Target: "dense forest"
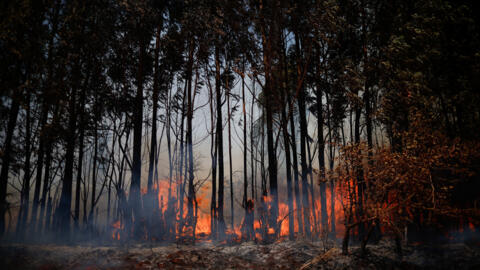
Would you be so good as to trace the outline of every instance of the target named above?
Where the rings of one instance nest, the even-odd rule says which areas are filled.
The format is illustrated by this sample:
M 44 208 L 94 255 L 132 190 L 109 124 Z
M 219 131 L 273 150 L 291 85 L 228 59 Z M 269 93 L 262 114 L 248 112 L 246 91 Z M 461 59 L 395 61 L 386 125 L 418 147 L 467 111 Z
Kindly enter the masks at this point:
M 0 3 L 0 227 L 1 241 L 46 243 L 113 242 L 172 242 L 193 244 L 204 241 L 223 243 L 250 241 L 269 244 L 282 239 L 336 240 L 346 255 L 352 242 L 363 248 L 384 237 L 393 240 L 400 254 L 403 243 L 479 239 L 480 224 L 480 9 L 476 0 L 326 0 L 322 1 L 262 0 L 131 0 L 70 1 L 66 0 L 13 0 Z

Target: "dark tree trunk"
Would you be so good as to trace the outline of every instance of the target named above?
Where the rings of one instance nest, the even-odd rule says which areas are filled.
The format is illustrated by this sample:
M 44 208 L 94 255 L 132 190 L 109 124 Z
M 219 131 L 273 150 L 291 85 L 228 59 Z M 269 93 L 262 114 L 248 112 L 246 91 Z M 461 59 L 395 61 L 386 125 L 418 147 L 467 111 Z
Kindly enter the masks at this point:
M 289 136 L 287 128 L 288 123 L 285 107 L 282 111 L 282 121 L 284 124 L 283 128 L 283 133 L 285 152 L 286 162 L 285 167 L 286 165 L 286 171 L 287 193 L 288 217 L 289 225 L 289 239 L 292 240 L 294 239 L 294 211 L 293 204 L 292 183 L 291 160 Z
M 217 193 L 216 176 L 217 164 L 216 160 L 217 154 L 217 145 L 215 136 L 215 114 L 213 106 L 214 100 L 212 88 L 208 80 L 209 85 L 208 90 L 209 88 L 209 97 L 210 101 L 209 104 L 210 108 L 211 126 L 211 146 L 210 151 L 212 166 L 212 180 L 211 203 L 210 208 L 211 228 L 211 232 L 212 238 L 216 239 L 217 227 L 217 206 L 216 199 Z
M 182 106 L 181 124 L 180 129 L 180 162 L 178 170 L 178 174 L 180 182 L 179 193 L 179 201 L 178 199 L 179 206 L 180 218 L 179 222 L 183 227 L 184 201 L 184 194 L 185 196 L 184 183 L 185 179 L 182 174 L 183 167 L 186 162 L 184 152 L 186 152 L 185 148 L 184 133 L 184 123 L 186 115 L 186 109 L 187 85 L 188 81 L 185 81 Z
M 32 233 L 36 232 L 37 222 L 37 216 L 40 196 L 40 192 L 42 180 L 42 173 L 45 151 L 45 141 L 46 135 L 44 134 L 46 130 L 46 123 L 48 115 L 48 104 L 45 100 L 42 107 L 42 113 L 40 123 L 40 127 L 39 144 L 37 158 L 37 167 L 35 183 L 34 194 L 32 205 L 31 223 Z M 44 186 L 46 185 L 46 181 L 44 178 Z
M 317 84 L 317 120 L 318 132 L 317 130 L 319 148 L 318 152 L 318 156 L 320 175 L 320 189 L 321 217 L 322 231 L 326 233 L 328 230 L 328 218 L 326 200 L 326 190 L 325 167 L 325 156 L 324 158 L 325 144 L 323 134 L 323 122 L 324 122 L 323 118 L 322 95 L 321 86 Z
M 44 228 L 46 228 L 46 224 L 44 225 L 45 214 L 45 210 L 47 201 L 47 197 L 49 192 L 50 186 L 49 181 L 52 155 L 52 151 L 50 148 L 52 144 L 51 143 L 50 138 L 47 137 L 46 141 L 47 143 L 45 150 L 46 151 L 45 156 L 46 154 L 45 161 L 44 182 L 42 190 L 42 198 L 40 202 L 40 211 L 38 221 L 38 232 L 45 232 Z M 47 217 L 49 217 L 48 214 Z
M 362 218 L 363 214 L 363 198 L 365 186 L 363 175 L 363 170 L 362 166 L 356 166 L 357 183 L 358 187 L 357 200 L 358 209 L 357 214 L 360 219 Z M 358 147 L 360 143 L 360 127 L 361 111 L 361 107 L 358 103 L 355 107 L 355 117 L 354 134 L 355 143 Z M 363 238 L 365 234 L 365 225 L 362 221 L 358 227 L 358 233 L 359 240 Z
M 351 228 L 347 227 L 342 241 L 342 254 L 347 255 L 348 253 L 349 240 L 350 234 L 350 229 Z
M 37 159 L 37 168 L 33 200 L 32 205 L 31 223 L 32 233 L 36 233 L 37 231 L 37 219 L 43 220 L 43 211 L 40 212 L 40 217 L 37 217 L 38 209 L 40 203 L 40 192 L 42 180 L 42 172 L 45 152 L 50 150 L 45 148 L 46 140 L 46 125 L 48 118 L 49 102 L 48 100 L 49 90 L 52 86 L 53 66 L 54 59 L 53 56 L 53 49 L 54 35 L 57 31 L 57 20 L 59 9 L 55 7 L 53 8 L 52 27 L 48 48 L 47 69 L 47 76 L 46 82 L 47 87 L 43 91 L 43 100 L 40 125 L 39 145 Z M 48 179 L 43 179 L 43 185 L 48 186 Z M 41 222 L 38 227 L 39 228 L 44 228 Z M 43 203 L 43 207 L 45 207 L 45 203 Z M 45 199 L 43 196 L 41 200 Z
M 8 206 L 6 199 L 7 186 L 8 182 L 8 175 L 10 166 L 12 151 L 12 140 L 14 131 L 16 126 L 19 109 L 19 102 L 17 99 L 18 97 L 14 96 L 12 99 L 12 106 L 11 104 L 10 112 L 5 139 L 4 147 L 3 148 L 2 167 L 0 175 L 0 235 L 3 235 L 5 228 L 5 216 Z
M 294 105 L 291 100 L 290 94 L 287 93 L 288 102 L 290 105 L 290 131 L 292 152 L 292 156 L 294 183 L 295 202 L 296 206 L 296 213 L 298 225 L 298 232 L 303 235 L 303 224 L 301 202 L 300 185 L 299 181 L 298 164 L 296 138 L 296 131 L 293 112 L 294 108 Z
M 217 143 L 218 172 L 219 179 L 218 202 L 218 231 L 220 239 L 223 239 L 225 235 L 224 207 L 224 180 L 223 141 L 223 130 L 222 107 L 220 69 L 220 65 L 219 48 L 217 44 L 215 47 L 215 60 L 216 68 L 215 85 L 216 93 L 217 115 L 216 131 Z
M 271 207 L 270 224 L 274 225 L 275 232 L 278 233 L 278 227 L 276 223 L 278 218 L 278 196 L 277 173 L 277 166 L 276 153 L 274 145 L 273 132 L 273 117 L 272 106 L 269 101 L 272 96 L 267 94 L 266 111 L 267 139 L 267 146 L 269 167 L 268 167 L 270 187 L 270 194 L 272 198 Z M 269 89 L 270 92 L 273 89 Z
M 80 104 L 81 111 L 79 112 L 80 116 L 79 129 L 79 150 L 78 164 L 76 182 L 75 204 L 74 215 L 74 225 L 76 230 L 79 230 L 80 206 L 80 197 L 82 177 L 83 162 L 84 148 L 85 132 L 84 113 L 85 115 L 84 108 L 85 104 L 86 92 L 85 87 L 82 92 Z M 84 219 L 87 217 L 83 217 Z
M 60 202 L 58 208 L 58 221 L 59 229 L 61 233 L 65 237 L 69 238 L 72 194 L 73 167 L 74 163 L 75 142 L 76 126 L 76 89 L 73 87 L 69 103 L 69 115 L 68 136 L 66 139 L 66 146 L 65 165 L 63 178 L 62 183 L 62 188 Z
M 79 150 L 78 165 L 76 181 L 75 199 L 74 220 L 74 226 L 76 230 L 79 230 L 80 204 L 80 195 L 82 178 L 83 160 L 84 151 L 85 129 L 85 114 L 86 98 L 86 94 L 90 76 L 90 72 L 88 72 L 82 88 L 79 107 L 80 107 L 78 128 L 79 130 Z M 86 219 L 85 215 L 83 218 Z
M 293 240 L 295 235 L 294 220 L 293 194 L 292 185 L 292 172 L 290 146 L 290 137 L 288 133 L 288 124 L 289 120 L 287 114 L 287 109 L 289 109 L 288 114 L 294 114 L 289 105 L 288 90 L 289 81 L 288 72 L 288 68 L 286 60 L 286 55 L 285 44 L 282 44 L 282 63 L 283 81 L 282 102 L 283 106 L 282 113 L 282 127 L 284 141 L 285 155 L 286 159 L 285 161 L 286 171 L 287 193 L 288 216 L 289 226 L 289 239 Z
M 169 181 L 168 194 L 167 209 L 165 215 L 166 226 L 167 240 L 174 234 L 174 224 L 172 215 L 174 211 L 174 200 L 172 196 L 172 186 L 173 176 L 174 164 L 172 155 L 171 136 L 171 116 L 170 93 L 167 100 L 166 111 L 166 116 L 167 144 L 169 164 Z M 169 88 L 169 93 L 171 91 Z
M 327 112 L 328 118 L 327 125 L 328 123 L 329 137 L 330 141 L 329 148 L 329 168 L 330 172 L 332 172 L 334 168 L 334 162 L 335 154 L 334 141 L 333 134 L 334 132 L 331 121 L 331 112 L 330 107 L 329 96 L 327 92 L 326 94 Z M 335 213 L 335 183 L 333 178 L 331 178 L 330 181 L 330 187 L 331 191 L 330 202 L 331 202 L 330 209 L 331 231 L 332 236 L 335 237 L 336 227 L 335 220 L 336 222 Z
M 250 116 L 250 144 L 251 152 L 250 150 L 251 168 L 251 198 L 255 200 L 257 200 L 256 191 L 256 171 L 257 173 L 256 166 L 256 162 L 254 158 L 254 155 L 256 158 L 257 148 L 258 147 L 253 147 L 254 145 L 254 136 L 253 129 L 254 123 L 253 118 L 255 99 L 256 92 L 255 91 L 255 82 L 256 81 L 252 80 L 252 90 L 253 88 L 252 96 L 252 100 Z M 253 212 L 255 208 L 253 206 Z M 255 155 L 254 153 L 255 150 Z
M 160 41 L 160 28 L 157 28 L 156 35 L 156 43 L 154 55 L 154 67 L 153 88 L 152 101 L 153 105 L 152 120 L 152 125 L 151 138 L 150 149 L 149 164 L 147 185 L 148 197 L 153 196 L 153 177 L 155 160 L 155 156 L 157 149 L 157 113 L 158 109 L 159 87 L 159 62 L 158 64 Z
M 310 143 L 307 142 L 307 158 L 309 171 L 310 181 L 308 188 L 310 193 L 310 199 L 309 204 L 310 202 L 311 212 L 313 217 L 313 221 L 312 230 L 313 231 L 318 235 L 318 230 L 317 213 L 315 201 L 316 195 L 315 197 L 314 187 L 313 170 L 312 163 L 313 159 L 311 153 L 310 147 Z
M 310 222 L 310 216 L 308 196 L 308 176 L 307 155 L 306 150 L 307 144 L 306 140 L 308 135 L 307 130 L 306 114 L 305 101 L 305 90 L 303 86 L 300 86 L 298 100 L 298 104 L 300 123 L 300 149 L 302 173 L 302 202 L 304 222 L 304 231 L 306 236 L 310 237 L 311 233 Z M 295 39 L 297 55 L 297 76 L 300 78 L 302 72 L 301 71 L 300 47 L 298 34 L 296 34 Z
M 234 228 L 234 199 L 233 184 L 233 180 L 232 159 L 232 155 L 231 150 L 232 152 L 231 135 L 231 121 L 230 100 L 230 91 L 228 83 L 228 77 L 226 80 L 227 101 L 228 129 L 228 136 L 229 158 L 229 171 L 230 193 L 230 198 L 231 220 L 231 228 L 233 232 Z
M 140 196 L 141 176 L 141 155 L 142 137 L 143 115 L 143 85 L 144 75 L 143 66 L 144 62 L 145 46 L 141 40 L 140 42 L 140 47 L 139 64 L 137 72 L 137 91 L 134 103 L 133 124 L 133 149 L 131 182 L 129 196 L 129 207 L 132 211 L 128 217 L 129 222 L 131 222 L 133 217 L 135 221 L 134 235 L 138 235 L 140 228 L 139 222 L 141 218 L 141 200 Z
M 188 85 L 187 88 L 187 130 L 186 141 L 188 153 L 188 186 L 187 223 L 190 226 L 192 226 L 193 238 L 195 237 L 194 230 L 195 232 L 194 207 L 194 194 L 195 192 L 194 187 L 193 146 L 192 134 L 193 130 L 192 126 L 193 116 L 192 86 L 193 60 L 193 56 L 195 48 L 194 42 L 192 40 L 190 43 L 190 47 L 187 74 Z
M 80 229 L 80 191 L 81 187 L 80 185 L 82 181 L 83 158 L 85 138 L 85 128 L 83 125 L 83 117 L 80 117 L 80 123 L 79 130 L 80 134 L 79 138 L 78 157 L 77 179 L 75 191 L 75 208 L 74 213 L 75 225 L 75 229 L 78 230 Z
M 97 170 L 98 164 L 97 166 L 98 156 L 98 127 L 97 122 L 101 120 L 97 117 L 97 113 L 95 113 L 96 116 L 94 120 L 95 121 L 94 128 L 94 147 L 93 164 L 92 177 L 91 198 L 91 202 L 89 214 L 88 219 L 89 229 L 93 234 L 94 215 L 96 195 L 97 174 L 98 168 Z M 98 108 L 94 108 L 94 110 L 98 110 Z
M 50 232 L 52 227 L 53 211 L 53 202 L 52 198 L 49 193 L 46 214 L 45 218 L 44 231 L 49 232 Z
M 247 164 L 247 151 L 248 147 L 247 140 L 247 117 L 246 112 L 245 91 L 245 87 L 244 68 L 243 68 L 241 76 L 242 83 L 241 87 L 242 91 L 242 101 L 243 123 L 243 175 L 244 181 L 243 186 L 244 190 L 242 205 L 244 207 L 245 213 L 245 219 L 251 211 L 252 210 L 249 211 L 248 207 L 247 207 L 248 195 L 248 180 L 247 173 L 248 175 L 247 169 L 248 171 Z M 247 228 L 250 229 L 253 231 L 253 228 Z
M 27 90 L 26 105 L 26 123 L 25 130 L 26 128 L 25 145 L 25 154 L 24 175 L 22 191 L 21 202 L 21 211 L 22 215 L 19 215 L 19 222 L 17 225 L 18 236 L 21 240 L 24 236 L 25 230 L 27 225 L 27 221 L 29 210 L 30 183 L 31 169 L 31 132 L 31 94 L 29 90 Z

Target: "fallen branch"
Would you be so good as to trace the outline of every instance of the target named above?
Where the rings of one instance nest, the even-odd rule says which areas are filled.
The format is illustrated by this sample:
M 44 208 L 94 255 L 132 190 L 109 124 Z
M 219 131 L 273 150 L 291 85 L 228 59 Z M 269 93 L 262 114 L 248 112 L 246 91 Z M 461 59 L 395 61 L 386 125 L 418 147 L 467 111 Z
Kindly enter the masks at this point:
M 299 270 L 303 270 L 307 269 L 311 266 L 318 264 L 319 262 L 326 261 L 332 257 L 340 254 L 340 250 L 337 248 L 331 248 L 326 252 L 314 258 L 302 265 L 299 269 Z

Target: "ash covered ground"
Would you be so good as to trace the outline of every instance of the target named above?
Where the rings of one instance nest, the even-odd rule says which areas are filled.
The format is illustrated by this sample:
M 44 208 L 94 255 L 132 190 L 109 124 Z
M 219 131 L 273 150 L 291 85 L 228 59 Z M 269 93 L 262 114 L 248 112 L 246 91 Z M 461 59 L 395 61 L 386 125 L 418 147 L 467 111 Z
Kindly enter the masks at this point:
M 214 244 L 210 242 L 201 243 L 194 245 L 160 244 L 144 244 L 105 246 L 91 245 L 52 245 L 0 244 L 0 269 L 157 269 L 480 269 L 480 243 L 460 243 L 431 246 L 423 245 L 412 245 L 403 247 L 403 256 L 399 257 L 394 251 L 393 243 L 385 241 L 369 246 L 366 254 L 362 255 L 358 247 L 350 247 L 350 255 L 342 255 L 340 247 L 334 243 L 298 241 L 285 241 L 265 245 L 249 242 L 238 244 Z

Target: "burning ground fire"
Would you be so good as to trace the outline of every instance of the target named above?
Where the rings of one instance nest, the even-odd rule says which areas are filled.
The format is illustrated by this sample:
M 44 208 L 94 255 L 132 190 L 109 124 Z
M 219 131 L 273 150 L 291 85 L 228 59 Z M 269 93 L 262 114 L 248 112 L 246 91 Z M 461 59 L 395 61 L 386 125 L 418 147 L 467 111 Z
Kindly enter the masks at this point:
M 277 220 L 278 234 L 275 231 L 275 225 L 266 223 L 267 218 L 262 218 L 262 215 L 268 215 L 272 208 L 272 200 L 270 196 L 263 196 L 262 200 L 254 204 L 254 208 L 255 218 L 253 224 L 254 235 L 257 240 L 261 240 L 265 237 L 273 237 L 277 239 L 286 239 L 289 235 L 289 219 L 293 218 L 294 232 L 295 237 L 303 234 L 299 227 L 299 215 L 302 222 L 304 219 L 303 214 L 305 212 L 298 208 L 295 200 L 292 201 L 293 209 L 289 209 L 288 204 L 283 201 L 279 201 L 278 208 L 278 216 Z M 180 195 L 175 183 L 170 184 L 169 179 L 164 179 L 156 182 L 153 187 L 158 208 L 153 210 L 160 220 L 162 230 L 174 232 L 177 238 L 192 234 L 192 230 L 181 225 L 179 221 L 187 219 L 187 198 L 184 196 L 182 212 L 179 208 L 179 204 L 177 199 Z M 206 199 L 209 194 L 209 186 L 205 185 L 196 193 L 195 204 L 195 237 L 197 240 L 210 241 L 212 234 L 212 224 L 209 200 Z M 343 212 L 340 191 L 336 189 L 334 202 L 335 228 L 335 236 L 340 238 L 343 232 Z M 315 198 L 315 211 L 309 208 L 310 231 L 314 234 L 320 235 L 323 229 L 320 224 L 319 219 L 321 216 L 321 203 L 319 198 Z M 243 217 L 236 222 L 232 229 L 231 223 L 226 226 L 226 233 L 232 241 L 239 241 L 245 238 L 242 226 L 244 226 L 245 218 Z M 111 224 L 111 231 L 112 239 L 117 241 L 123 239 L 126 235 L 126 229 L 125 222 L 120 219 Z M 332 226 L 331 221 L 331 190 L 327 189 L 326 194 L 327 200 L 326 207 L 328 214 L 329 224 L 325 231 L 330 232 Z M 141 192 L 144 204 L 147 197 L 147 189 L 143 188 Z M 147 239 L 151 237 L 156 238 L 147 234 L 143 237 Z M 311 205 L 311 194 L 308 199 Z
M 345 233 L 345 205 L 348 201 L 348 189 L 354 189 L 355 185 L 352 179 L 349 184 L 335 187 L 333 201 L 330 185 L 327 186 L 326 191 L 327 228 L 322 228 L 321 220 L 321 202 L 319 196 L 315 196 L 313 208 L 311 202 L 312 197 L 310 192 L 308 197 L 309 207 L 307 212 L 297 206 L 297 200 L 293 199 L 292 203 L 293 209 L 289 209 L 287 199 L 280 199 L 278 205 L 278 216 L 275 224 L 268 220 L 272 211 L 273 199 L 269 196 L 262 196 L 259 201 L 253 203 L 254 207 L 253 233 L 255 240 L 260 241 L 269 239 L 275 241 L 289 238 L 289 220 L 293 218 L 293 237 L 305 238 L 305 213 L 309 213 L 308 221 L 312 239 L 317 238 L 332 238 L 341 239 Z M 196 193 L 194 204 L 194 219 L 195 229 L 186 225 L 187 214 L 188 210 L 186 196 L 184 196 L 181 210 L 177 198 L 181 196 L 176 183 L 163 179 L 154 184 L 153 189 L 156 195 L 155 200 L 156 209 L 152 209 L 152 213 L 155 215 L 156 221 L 147 221 L 151 224 L 157 222 L 155 226 L 148 227 L 163 232 L 159 234 L 150 232 L 145 225 L 143 239 L 162 240 L 179 240 L 194 235 L 195 241 L 209 241 L 216 239 L 212 232 L 211 206 L 207 198 L 210 194 L 208 185 L 202 186 Z M 245 217 L 241 216 L 233 227 L 228 222 L 227 218 L 225 231 L 228 241 L 240 242 L 248 238 L 245 231 Z M 111 238 L 115 241 L 127 239 L 127 227 L 124 220 L 120 219 L 111 224 Z M 462 221 L 457 233 L 463 233 L 464 228 L 474 231 L 476 226 L 467 218 Z M 144 204 L 147 199 L 147 190 L 142 188 L 141 192 Z M 394 205 L 383 205 L 382 208 L 395 207 Z M 352 230 L 350 235 L 356 235 L 358 231 Z M 240 215 L 243 215 L 243 211 L 239 211 Z M 332 222 L 332 215 L 335 216 Z M 385 232 L 382 226 L 381 231 Z

